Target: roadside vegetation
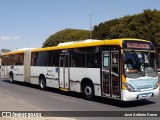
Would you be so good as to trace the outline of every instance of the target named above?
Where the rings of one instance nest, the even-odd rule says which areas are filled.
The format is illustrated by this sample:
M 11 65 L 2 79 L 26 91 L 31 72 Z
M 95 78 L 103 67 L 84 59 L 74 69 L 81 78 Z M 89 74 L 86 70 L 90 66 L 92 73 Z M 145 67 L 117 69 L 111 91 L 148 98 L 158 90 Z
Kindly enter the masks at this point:
M 100 25 L 95 25 L 93 28 L 93 39 L 105 39 L 124 38 L 135 38 L 148 40 L 152 41 L 155 46 L 159 52 L 160 42 L 160 11 L 156 10 L 144 10 L 143 13 L 132 15 L 125 16 L 121 18 L 116 18 L 112 20 L 107 21 L 100 23 L 98 24 Z M 71 29 L 66 29 L 59 31 L 52 35 L 43 43 L 43 47 L 53 46 L 57 45 L 62 42 L 66 42 L 79 40 L 90 39 L 89 30 Z

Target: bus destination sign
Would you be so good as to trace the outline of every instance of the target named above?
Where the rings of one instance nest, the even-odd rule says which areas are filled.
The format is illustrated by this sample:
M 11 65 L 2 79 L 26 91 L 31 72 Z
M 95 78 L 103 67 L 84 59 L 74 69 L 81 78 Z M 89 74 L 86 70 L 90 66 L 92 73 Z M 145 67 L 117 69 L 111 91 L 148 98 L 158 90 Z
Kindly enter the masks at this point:
M 127 43 L 127 48 L 139 48 L 146 49 L 150 49 L 150 45 L 146 43 L 141 44 L 143 43 Z
M 153 44 L 151 42 L 139 41 L 132 41 L 126 40 L 124 41 L 123 42 L 123 48 L 132 49 L 141 49 L 150 50 L 154 50 Z

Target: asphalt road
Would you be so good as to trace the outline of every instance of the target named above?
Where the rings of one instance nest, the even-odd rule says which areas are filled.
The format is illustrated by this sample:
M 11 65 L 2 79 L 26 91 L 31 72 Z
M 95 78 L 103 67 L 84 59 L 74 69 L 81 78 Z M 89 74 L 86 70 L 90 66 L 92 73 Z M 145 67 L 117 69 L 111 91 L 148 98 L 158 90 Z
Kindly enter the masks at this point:
M 58 89 L 53 89 L 51 88 L 46 91 L 39 90 L 37 86 L 25 84 L 18 83 L 14 84 L 10 83 L 9 81 L 0 79 L 0 92 L 9 96 L 25 101 L 30 104 L 37 107 L 37 109 L 45 111 L 160 111 L 160 96 L 155 98 L 151 98 L 147 100 L 143 100 L 128 102 L 123 102 L 115 100 L 102 98 L 97 97 L 94 101 L 88 101 L 82 98 L 81 94 L 79 94 L 71 92 L 70 93 L 57 90 Z M 96 120 L 100 118 L 87 118 L 83 117 L 78 119 L 86 120 L 91 119 L 91 120 L 95 119 Z M 110 117 L 111 120 L 118 119 L 118 120 L 125 119 L 127 120 L 129 118 L 114 118 Z M 157 118 L 147 118 L 148 119 L 155 120 L 153 119 L 157 120 Z M 146 118 L 142 118 L 140 119 L 145 120 L 146 120 Z M 1 107 L 0 111 L 2 111 Z M 100 119 L 104 119 L 106 118 L 102 118 Z M 24 110 L 25 112 L 25 107 Z

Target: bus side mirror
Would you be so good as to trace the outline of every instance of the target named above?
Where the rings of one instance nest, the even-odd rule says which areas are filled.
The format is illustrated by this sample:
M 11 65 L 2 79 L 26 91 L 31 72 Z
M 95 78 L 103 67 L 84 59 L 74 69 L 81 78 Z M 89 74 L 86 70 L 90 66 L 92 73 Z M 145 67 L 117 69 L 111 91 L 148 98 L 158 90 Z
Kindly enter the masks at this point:
M 126 59 L 125 61 L 125 56 L 126 55 L 122 54 L 122 60 L 125 64 Z

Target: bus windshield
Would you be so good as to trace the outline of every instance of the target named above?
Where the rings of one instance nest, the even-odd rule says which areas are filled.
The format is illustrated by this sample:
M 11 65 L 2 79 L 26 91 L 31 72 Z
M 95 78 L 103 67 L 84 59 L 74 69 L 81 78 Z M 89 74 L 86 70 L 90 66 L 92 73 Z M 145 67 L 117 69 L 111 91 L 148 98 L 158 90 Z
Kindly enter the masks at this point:
M 133 51 L 125 51 L 124 54 L 125 58 L 124 65 L 124 69 L 126 77 L 132 78 L 136 78 L 144 76 L 153 77 L 157 77 L 156 68 L 156 59 L 155 54 L 154 52 L 146 51 L 148 52 L 144 52 L 140 51 L 142 52 L 131 50 Z

